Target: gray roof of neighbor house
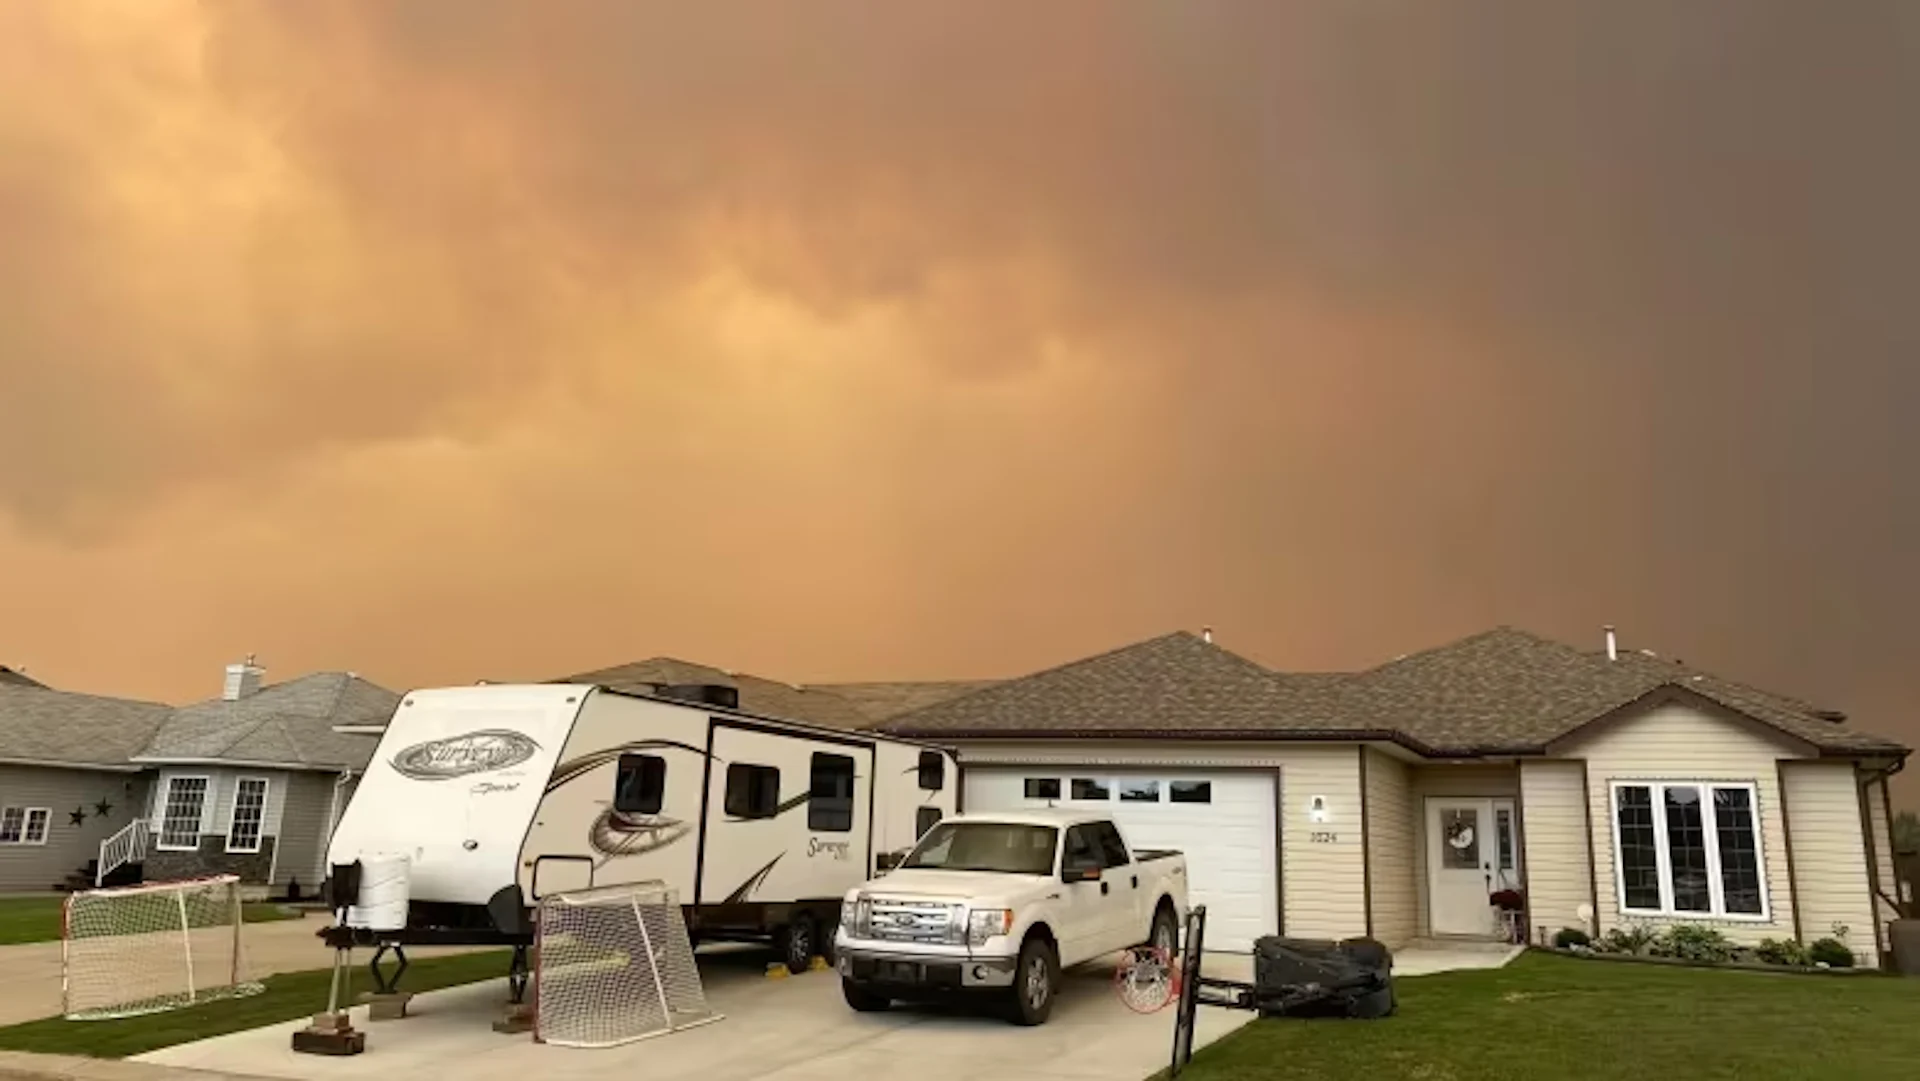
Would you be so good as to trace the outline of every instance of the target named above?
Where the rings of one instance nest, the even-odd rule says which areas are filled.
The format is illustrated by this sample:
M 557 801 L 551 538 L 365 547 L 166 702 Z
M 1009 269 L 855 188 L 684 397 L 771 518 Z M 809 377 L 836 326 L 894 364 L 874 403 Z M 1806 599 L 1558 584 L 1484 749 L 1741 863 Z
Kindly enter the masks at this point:
M 848 701 L 874 724 L 995 685 L 1000 680 L 959 680 L 955 681 L 906 681 L 809 684 L 807 690 L 829 692 Z
M 862 712 L 852 702 L 831 691 L 799 686 L 748 674 L 729 671 L 667 657 L 655 658 L 582 673 L 547 682 L 594 684 L 652 694 L 654 684 L 709 684 L 736 688 L 741 710 L 826 727 L 854 730 L 870 727 L 875 719 Z
M 1189 738 L 1358 738 L 1391 740 L 1432 756 L 1537 752 L 1593 722 L 1667 694 L 1732 711 L 1831 753 L 1906 753 L 1901 744 L 1846 727 L 1810 705 L 1637 652 L 1622 652 L 1613 660 L 1506 626 L 1357 673 L 1296 675 L 1272 671 L 1185 633 L 1167 635 L 907 713 L 881 726 L 891 733 L 928 738 L 1179 736 Z
M 44 684 L 28 676 L 23 672 L 4 665 L 0 665 L 0 686 L 15 686 L 45 688 Z
M 129 759 L 143 747 L 171 713 L 171 707 L 164 704 L 64 692 L 35 685 L 0 683 L 0 760 L 129 768 Z
M 397 707 L 401 696 L 347 672 L 317 673 L 265 687 L 237 700 L 214 699 L 173 710 L 135 759 L 139 761 L 227 762 L 314 769 L 363 768 L 378 743 L 372 736 L 334 732 L 334 725 L 385 724 Z

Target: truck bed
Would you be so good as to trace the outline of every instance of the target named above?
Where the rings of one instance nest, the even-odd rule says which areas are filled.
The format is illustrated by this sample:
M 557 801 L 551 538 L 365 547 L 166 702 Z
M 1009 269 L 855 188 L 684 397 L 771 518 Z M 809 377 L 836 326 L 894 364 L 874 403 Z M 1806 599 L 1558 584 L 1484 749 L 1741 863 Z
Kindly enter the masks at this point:
M 1182 855 L 1181 850 L 1169 849 L 1136 849 L 1133 853 L 1135 860 L 1142 863 L 1157 860 L 1177 857 Z

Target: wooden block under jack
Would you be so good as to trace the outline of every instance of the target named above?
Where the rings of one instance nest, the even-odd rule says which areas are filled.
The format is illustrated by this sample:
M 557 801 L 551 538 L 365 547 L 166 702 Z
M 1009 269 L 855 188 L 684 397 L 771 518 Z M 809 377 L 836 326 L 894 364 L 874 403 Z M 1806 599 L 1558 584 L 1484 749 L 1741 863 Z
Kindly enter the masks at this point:
M 816 955 L 811 959 L 810 966 L 810 971 L 833 971 L 835 966 L 824 957 Z
M 518 1034 L 532 1031 L 536 1025 L 533 1007 L 524 1003 L 520 1004 L 508 1004 L 504 1009 L 501 1017 L 493 1022 L 493 1031 L 505 1034 Z
M 407 1006 L 413 996 L 412 992 L 394 992 L 385 994 L 377 993 L 365 995 L 362 999 L 369 1005 L 369 1021 L 383 1021 L 404 1019 L 407 1015 Z
M 315 1014 L 308 1028 L 293 1032 L 291 1046 L 294 1052 L 338 1056 L 362 1054 L 365 1049 L 365 1034 L 353 1029 L 347 1013 L 342 1012 Z

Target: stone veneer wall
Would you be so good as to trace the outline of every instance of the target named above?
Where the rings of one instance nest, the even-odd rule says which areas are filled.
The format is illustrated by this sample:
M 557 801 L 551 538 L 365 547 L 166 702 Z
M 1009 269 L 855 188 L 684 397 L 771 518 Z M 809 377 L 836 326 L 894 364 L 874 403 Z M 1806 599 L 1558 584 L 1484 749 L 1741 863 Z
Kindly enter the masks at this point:
M 242 884 L 267 885 L 273 866 L 273 857 L 276 838 L 263 836 L 258 853 L 230 853 L 226 851 L 226 837 L 222 834 L 201 834 L 195 851 L 182 851 L 153 849 L 148 853 L 143 866 L 144 878 L 150 882 L 228 874 L 239 875 Z

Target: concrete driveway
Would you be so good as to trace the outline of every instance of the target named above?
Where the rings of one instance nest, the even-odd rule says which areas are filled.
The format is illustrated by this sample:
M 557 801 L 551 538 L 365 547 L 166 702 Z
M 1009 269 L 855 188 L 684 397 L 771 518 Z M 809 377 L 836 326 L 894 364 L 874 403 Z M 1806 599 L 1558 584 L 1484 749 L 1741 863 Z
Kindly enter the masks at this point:
M 836 975 L 825 971 L 777 980 L 764 977 L 765 952 L 722 948 L 700 956 L 709 1002 L 726 1017 L 712 1024 L 611 1049 L 585 1050 L 536 1045 L 529 1036 L 495 1035 L 489 1027 L 504 999 L 501 981 L 421 995 L 406 1020 L 367 1024 L 364 1009 L 355 1010 L 355 1024 L 369 1032 L 367 1053 L 343 1060 L 293 1054 L 288 1045 L 298 1022 L 184 1045 L 142 1056 L 139 1061 L 256 1076 L 323 1081 L 385 1081 L 396 1076 L 459 1076 L 465 1081 L 596 1081 L 605 1076 L 643 1076 L 652 1081 L 788 1081 L 915 1076 L 931 1081 L 966 1079 L 1067 1078 L 1137 1081 L 1164 1067 L 1169 1056 L 1173 1011 L 1142 1015 L 1128 1010 L 1112 992 L 1110 966 L 1068 973 L 1049 1023 L 1022 1029 L 991 1016 L 954 1008 L 898 1008 L 883 1014 L 856 1014 L 843 1003 Z M 1195 1046 L 1203 1045 L 1251 1020 L 1249 1012 L 1202 1010 Z M 1222 976 L 1246 978 L 1247 958 L 1224 956 L 1208 966 Z

